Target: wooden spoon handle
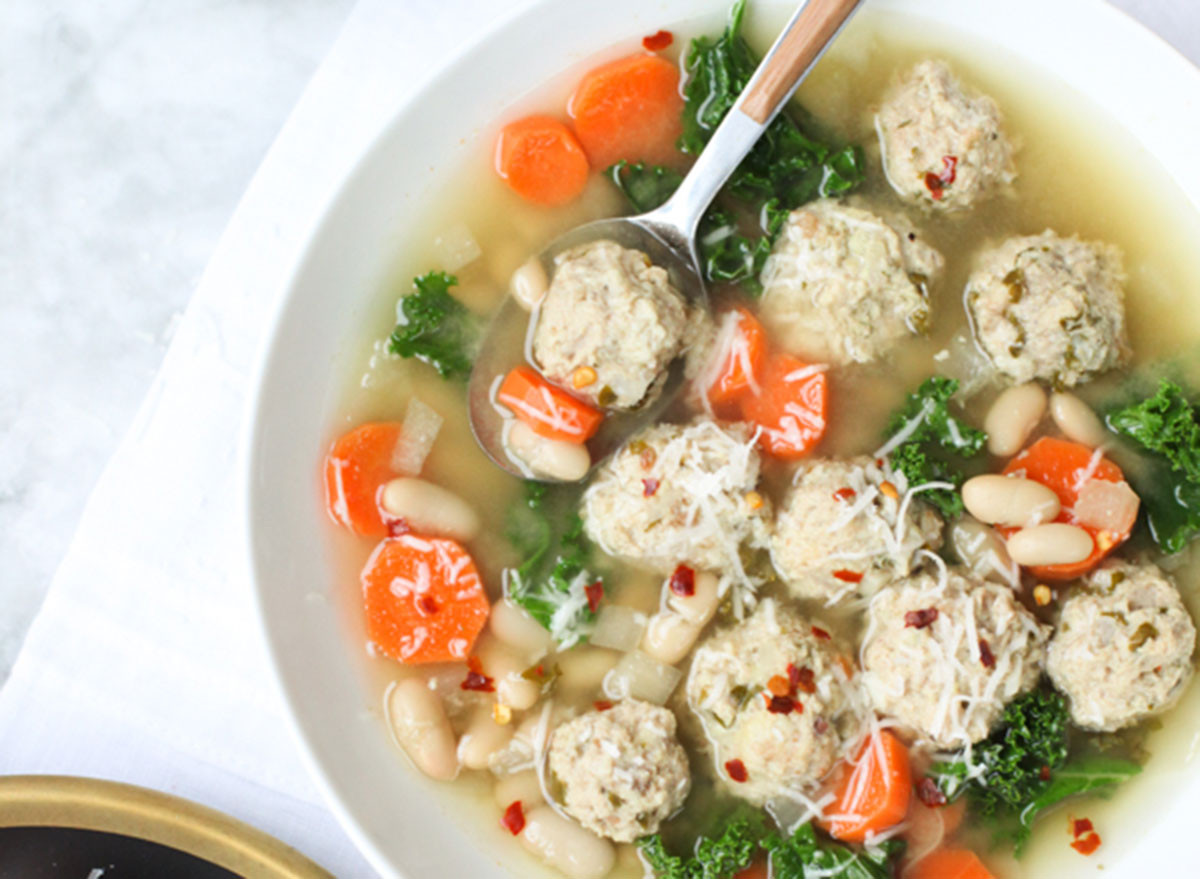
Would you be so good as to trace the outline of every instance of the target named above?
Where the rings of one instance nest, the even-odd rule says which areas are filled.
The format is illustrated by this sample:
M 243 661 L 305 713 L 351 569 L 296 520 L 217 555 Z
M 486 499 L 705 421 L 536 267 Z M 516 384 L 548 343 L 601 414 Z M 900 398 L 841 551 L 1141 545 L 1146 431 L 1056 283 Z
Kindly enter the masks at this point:
M 808 0 L 800 13 L 764 62 L 754 83 L 744 93 L 740 102 L 740 110 L 759 124 L 765 124 L 774 113 L 790 96 L 799 81 L 820 56 L 839 30 L 855 10 L 861 0 Z

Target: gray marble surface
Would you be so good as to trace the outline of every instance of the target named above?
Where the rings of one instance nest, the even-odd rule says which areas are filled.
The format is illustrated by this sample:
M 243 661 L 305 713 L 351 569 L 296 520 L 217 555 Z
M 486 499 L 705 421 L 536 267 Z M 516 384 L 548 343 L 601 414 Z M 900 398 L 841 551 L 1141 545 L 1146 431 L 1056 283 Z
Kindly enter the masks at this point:
M 142 0 L 6 0 L 0 4 L 0 326 L 6 331 L 0 350 L 0 681 L 4 678 L 70 539 L 91 487 L 128 425 L 171 339 L 172 330 L 224 225 L 267 148 L 353 5 L 352 0 L 187 0 L 157 4 Z M 1200 63 L 1200 4 L 1193 0 L 1116 0 L 1124 8 Z

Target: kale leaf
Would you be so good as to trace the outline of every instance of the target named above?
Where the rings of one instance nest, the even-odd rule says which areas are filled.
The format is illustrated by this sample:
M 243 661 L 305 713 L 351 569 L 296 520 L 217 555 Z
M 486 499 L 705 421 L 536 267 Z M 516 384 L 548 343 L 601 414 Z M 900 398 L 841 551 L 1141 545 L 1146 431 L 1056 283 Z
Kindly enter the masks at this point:
M 708 280 L 742 284 L 750 293 L 761 293 L 758 277 L 789 211 L 812 199 L 846 193 L 865 179 L 865 159 L 858 146 L 834 147 L 806 135 L 792 114 L 780 111 L 717 197 L 727 206 L 712 206 L 702 219 L 698 234 L 701 257 Z M 746 0 L 735 0 L 726 29 L 718 37 L 696 37 L 689 46 L 685 66 L 688 76 L 684 89 L 683 132 L 678 143 L 682 152 L 698 156 L 753 74 L 759 61 L 740 34 Z M 638 212 L 650 211 L 667 200 L 683 179 L 676 171 L 663 167 L 619 162 L 608 173 Z M 759 227 L 746 235 L 742 225 Z
M 840 879 L 891 879 L 894 861 L 903 853 L 905 845 L 900 839 L 890 839 L 877 846 L 854 849 L 836 842 L 818 838 L 809 821 L 796 829 L 789 839 L 773 834 L 763 841 L 763 846 L 771 855 L 772 879 L 804 879 L 811 875 L 836 876 Z
M 590 544 L 583 530 L 582 520 L 574 511 L 575 493 L 568 487 L 552 487 L 547 484 L 529 481 L 525 485 L 525 497 L 510 511 L 507 538 L 523 559 L 519 566 L 505 570 L 505 592 L 507 597 L 522 607 L 539 623 L 553 634 L 563 650 L 586 639 L 595 618 L 586 589 L 604 580 L 589 570 Z
M 457 283 L 457 277 L 435 270 L 414 278 L 414 291 L 400 299 L 397 310 L 398 322 L 390 337 L 389 351 L 403 357 L 414 357 L 435 367 L 444 378 L 464 378 L 469 375 L 480 337 L 481 326 L 477 318 L 448 291 Z
M 889 437 L 905 432 L 907 438 L 891 451 L 891 466 L 904 474 L 910 486 L 936 481 L 946 482 L 960 487 L 964 478 L 961 465 L 952 460 L 969 458 L 981 451 L 988 438 L 985 433 L 966 424 L 950 413 L 949 402 L 959 385 L 957 380 L 941 377 L 931 377 L 921 384 L 889 421 L 887 431 Z M 936 507 L 947 517 L 959 516 L 963 510 L 962 498 L 956 490 L 936 489 L 921 493 L 921 498 Z
M 1200 421 L 1194 408 L 1178 385 L 1163 379 L 1155 395 L 1140 402 L 1109 413 L 1106 420 L 1110 429 L 1131 440 L 1145 456 L 1149 465 L 1141 476 L 1132 477 L 1142 501 L 1152 537 L 1163 550 L 1172 553 L 1180 551 L 1200 530 Z
M 760 823 L 747 819 L 739 819 L 726 824 L 720 835 L 714 838 L 703 836 L 697 841 L 694 855 L 686 858 L 668 853 L 659 833 L 639 840 L 642 857 L 654 872 L 655 879 L 729 879 L 751 863 L 759 847 Z
M 971 764 L 987 767 L 981 774 L 969 779 L 969 768 L 964 758 L 934 764 L 929 775 L 951 800 L 965 791 L 980 815 L 995 824 L 997 838 L 1010 840 L 1019 856 L 1030 835 L 1034 820 L 1044 810 L 1068 797 L 1108 789 L 1141 770 L 1134 761 L 1098 755 L 1085 755 L 1069 758 L 1069 714 L 1064 697 L 1045 684 L 1009 703 L 999 726 L 986 740 L 973 748 Z

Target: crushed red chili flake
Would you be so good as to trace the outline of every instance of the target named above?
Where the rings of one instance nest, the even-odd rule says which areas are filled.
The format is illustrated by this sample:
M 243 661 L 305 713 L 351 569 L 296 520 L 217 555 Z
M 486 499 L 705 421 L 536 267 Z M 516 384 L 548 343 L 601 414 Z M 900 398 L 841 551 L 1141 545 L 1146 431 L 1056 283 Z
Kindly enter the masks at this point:
M 650 469 L 656 461 L 657 455 L 654 449 L 650 446 L 646 446 L 639 451 L 639 460 L 643 469 Z
M 956 169 L 958 161 L 957 156 L 947 155 L 942 157 L 943 169 L 940 175 L 940 179 L 943 183 L 948 185 L 954 183 L 956 178 Z
M 1086 818 L 1072 820 L 1072 833 L 1077 838 L 1094 830 L 1094 826 L 1090 819 Z
M 650 497 L 655 495 L 660 485 L 660 480 L 653 478 L 642 478 L 643 488 L 643 497 Z
M 732 780 L 740 783 L 745 782 L 748 778 L 748 774 L 744 764 L 739 758 L 725 762 L 724 767 L 727 773 Z
M 862 573 L 843 569 L 832 572 L 835 578 L 848 583 L 860 583 L 865 575 Z
M 767 683 L 767 689 L 773 696 L 786 696 L 790 694 L 794 686 L 787 677 L 780 675 L 775 675 L 770 678 Z
M 817 717 L 814 721 L 813 727 L 815 732 L 819 735 L 825 734 L 829 727 L 827 720 L 823 717 Z
M 832 497 L 837 500 L 846 502 L 854 498 L 857 493 L 853 488 L 847 487 L 843 487 L 833 492 Z
M 614 707 L 614 703 L 608 700 L 596 700 L 593 704 L 594 710 L 601 712 L 609 710 Z
M 597 611 L 604 594 L 603 582 L 598 580 L 593 583 L 586 586 L 585 589 L 589 609 L 594 615 Z
M 988 643 L 985 639 L 980 639 L 978 643 L 980 654 L 980 660 L 984 667 L 990 669 L 995 667 L 996 661 L 995 657 Z
M 770 713 L 777 714 L 788 714 L 794 711 L 800 713 L 803 709 L 790 696 L 784 695 L 782 696 L 772 696 L 767 703 L 767 708 Z
M 796 674 L 794 686 L 801 691 L 808 694 L 816 693 L 814 672 L 809 668 L 805 667 L 796 670 Z M 793 667 L 789 666 L 789 673 Z
M 470 669 L 465 678 L 460 685 L 461 689 L 468 691 L 487 692 L 495 692 L 494 679 L 476 670 Z
M 1091 854 L 1101 845 L 1101 838 L 1097 833 L 1093 832 L 1080 839 L 1070 842 L 1071 847 L 1081 854 L 1086 856 Z
M 947 797 L 932 778 L 923 777 L 916 787 L 916 792 L 919 799 L 927 806 L 933 808 L 933 807 L 944 806 L 947 802 Z
M 427 616 L 436 614 L 439 609 L 436 600 L 431 596 L 427 595 L 423 595 L 417 600 L 417 605 L 420 611 Z
M 515 836 L 519 834 L 524 829 L 526 822 L 521 802 L 518 800 L 510 804 L 505 810 L 500 823 Z
M 926 188 L 930 191 L 931 197 L 935 200 L 942 200 L 944 193 L 944 186 L 941 177 L 931 172 L 927 172 L 924 177 L 924 181 Z
M 399 537 L 411 533 L 412 529 L 406 519 L 402 518 L 396 518 L 387 520 L 387 526 L 389 537 Z
M 924 628 L 935 622 L 938 617 L 938 610 L 933 607 L 906 612 L 904 618 L 906 627 L 911 627 L 919 629 Z
M 1051 771 L 1049 765 L 1043 765 L 1039 773 L 1039 778 L 1043 781 L 1048 781 L 1051 776 Z
M 642 39 L 642 45 L 646 50 L 654 52 L 664 50 L 673 44 L 673 35 L 670 31 L 664 30 L 660 30 L 653 34 L 645 37 Z
M 831 635 L 825 630 L 816 626 L 812 626 L 811 629 L 812 634 L 819 639 L 826 640 L 831 640 Z
M 682 564 L 677 566 L 669 579 L 668 584 L 671 592 L 682 597 L 692 597 L 695 593 L 695 571 L 691 568 Z

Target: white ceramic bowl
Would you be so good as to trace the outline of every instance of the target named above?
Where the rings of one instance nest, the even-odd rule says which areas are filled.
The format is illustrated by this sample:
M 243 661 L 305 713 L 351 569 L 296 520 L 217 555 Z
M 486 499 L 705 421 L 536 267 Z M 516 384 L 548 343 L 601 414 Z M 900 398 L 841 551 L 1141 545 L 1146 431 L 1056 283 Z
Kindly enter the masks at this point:
M 512 875 L 498 865 L 492 824 L 412 771 L 384 733 L 365 675 L 363 651 L 353 629 L 353 590 L 333 576 L 335 560 L 318 484 L 319 462 L 348 337 L 361 329 L 369 302 L 329 292 L 378 290 L 391 270 L 395 244 L 422 219 L 428 197 L 490 131 L 489 127 L 511 101 L 608 45 L 663 27 L 688 33 L 688 22 L 723 15 L 729 0 L 544 0 L 501 25 L 464 52 L 395 114 L 391 124 L 350 175 L 306 249 L 275 318 L 260 366 L 248 436 L 248 511 L 252 562 L 264 631 L 309 767 L 345 828 L 375 867 L 385 876 L 490 878 Z M 1048 72 L 1099 106 L 1172 176 L 1194 205 L 1200 203 L 1200 72 L 1146 30 L 1099 0 L 870 0 L 871 6 L 913 14 L 1001 47 Z M 1101 857 L 1063 861 L 1071 876 L 1102 861 L 1110 878 L 1178 874 L 1179 865 L 1192 862 L 1194 815 L 1200 812 L 1200 768 L 1192 763 L 1169 771 L 1163 783 L 1174 802 L 1156 802 L 1134 832 L 1110 833 Z

